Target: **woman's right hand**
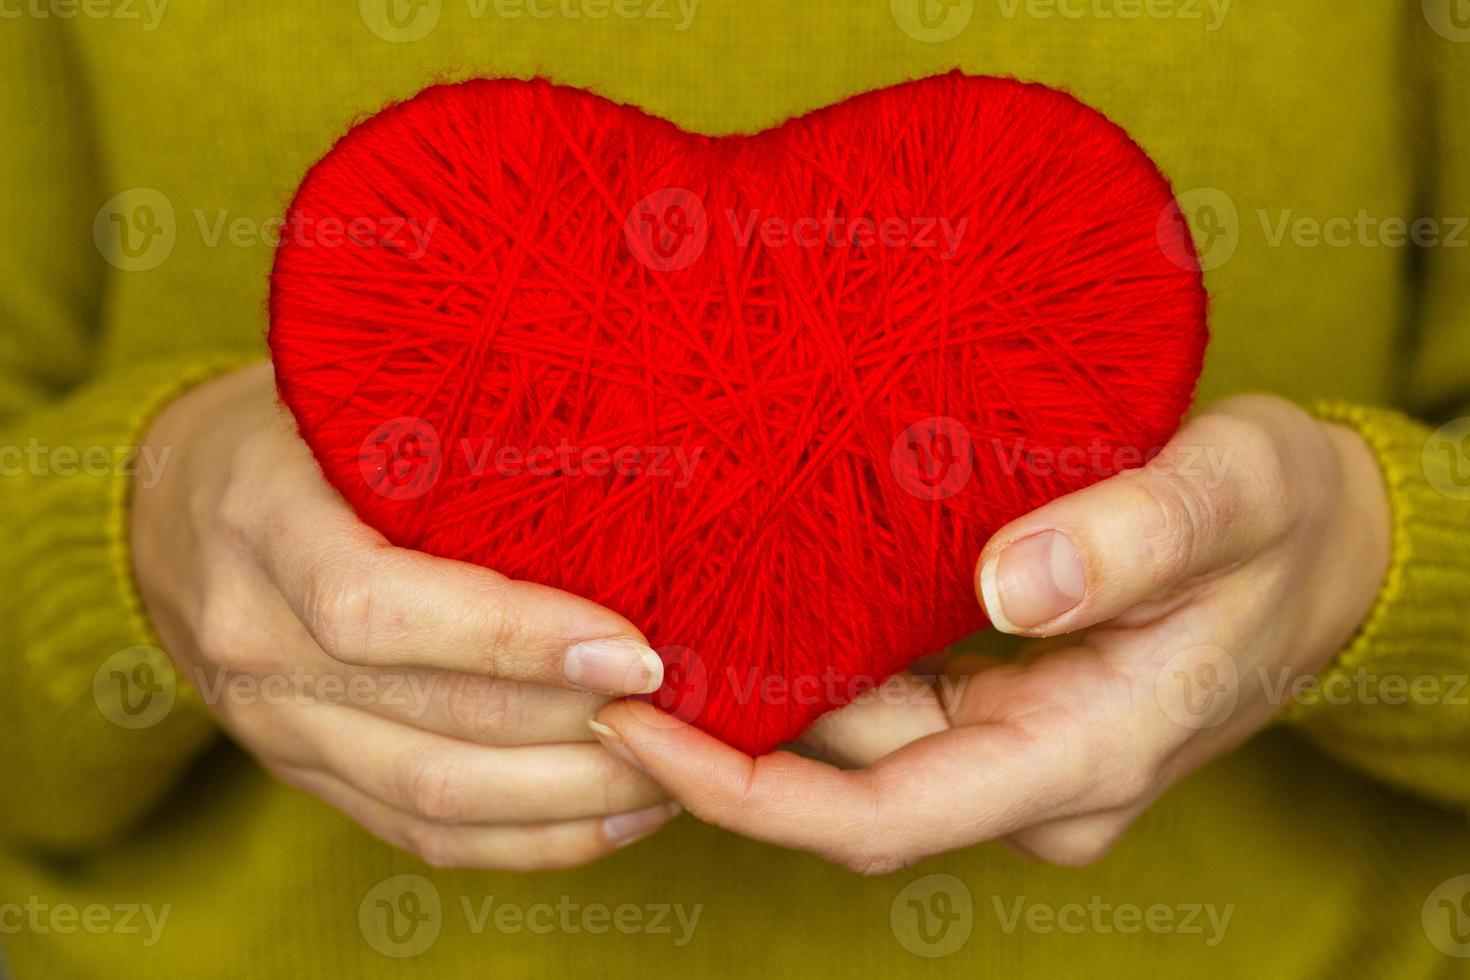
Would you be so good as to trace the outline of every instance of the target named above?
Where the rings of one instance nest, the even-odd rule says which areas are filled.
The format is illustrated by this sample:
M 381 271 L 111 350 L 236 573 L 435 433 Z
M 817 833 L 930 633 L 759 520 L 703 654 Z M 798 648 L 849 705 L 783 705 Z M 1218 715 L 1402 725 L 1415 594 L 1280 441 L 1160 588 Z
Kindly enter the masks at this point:
M 148 611 L 177 670 L 209 701 L 224 728 L 276 776 L 331 803 L 380 837 L 440 866 L 533 870 L 582 864 L 652 832 L 678 812 L 657 786 L 593 739 L 587 720 L 612 697 L 653 691 L 662 682 L 662 664 L 633 625 L 600 605 L 548 587 L 514 580 L 480 567 L 395 548 L 361 522 L 328 483 L 278 402 L 269 365 L 262 364 L 217 379 L 184 395 L 161 414 L 147 435 L 150 446 L 172 452 L 160 483 L 137 488 L 131 517 L 135 573 Z

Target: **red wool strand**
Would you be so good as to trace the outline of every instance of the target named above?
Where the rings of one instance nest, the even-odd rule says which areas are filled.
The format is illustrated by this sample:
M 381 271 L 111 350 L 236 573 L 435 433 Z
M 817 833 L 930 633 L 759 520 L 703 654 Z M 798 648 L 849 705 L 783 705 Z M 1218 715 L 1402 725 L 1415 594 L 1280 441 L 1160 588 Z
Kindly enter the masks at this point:
M 542 81 L 484 80 L 432 87 L 354 127 L 307 175 L 292 205 L 272 276 L 270 340 L 282 395 L 333 486 L 390 542 L 586 595 L 637 623 L 670 666 L 656 702 L 748 752 L 766 751 L 912 661 L 985 625 L 971 580 L 979 548 L 1005 521 L 1140 461 L 1174 432 L 1191 397 L 1205 347 L 1205 289 L 1166 180 L 1123 130 L 1068 95 L 1042 86 L 952 73 L 853 97 L 758 134 L 708 138 L 592 94 Z

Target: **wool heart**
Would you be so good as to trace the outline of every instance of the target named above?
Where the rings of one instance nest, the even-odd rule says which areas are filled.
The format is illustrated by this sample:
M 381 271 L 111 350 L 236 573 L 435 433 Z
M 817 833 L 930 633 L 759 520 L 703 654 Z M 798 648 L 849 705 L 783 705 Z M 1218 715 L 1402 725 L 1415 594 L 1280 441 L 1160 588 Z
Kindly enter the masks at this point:
M 629 617 L 666 659 L 666 682 L 653 701 L 749 753 L 766 751 L 912 662 L 985 625 L 971 576 L 981 545 L 1004 523 L 1058 496 L 1140 463 L 1174 432 L 1191 398 L 1205 346 L 1205 294 L 1191 239 L 1159 171 L 1121 128 L 1066 94 L 1039 85 L 951 73 L 857 96 L 754 135 L 702 136 L 596 95 L 538 80 L 479 80 L 433 87 L 358 124 L 307 174 L 291 206 L 272 275 L 270 339 L 280 390 L 329 482 L 392 543 L 583 594 Z

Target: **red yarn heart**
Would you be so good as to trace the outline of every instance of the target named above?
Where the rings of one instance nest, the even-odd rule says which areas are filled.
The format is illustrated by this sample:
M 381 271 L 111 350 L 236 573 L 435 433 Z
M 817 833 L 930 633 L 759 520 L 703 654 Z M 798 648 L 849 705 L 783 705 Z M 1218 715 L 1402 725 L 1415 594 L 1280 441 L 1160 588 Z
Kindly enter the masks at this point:
M 538 81 L 480 80 L 431 88 L 357 125 L 306 177 L 292 205 L 272 276 L 270 339 L 281 392 L 332 485 L 390 542 L 578 592 L 622 613 L 643 629 L 670 667 L 655 701 L 747 752 L 766 751 L 909 663 L 985 625 L 972 585 L 973 563 L 986 539 L 1009 519 L 1142 460 L 1179 425 L 1202 361 L 1206 299 L 1190 239 L 1160 172 L 1120 128 L 1069 96 L 1039 85 L 952 73 L 858 96 L 758 134 L 708 138 L 583 91 Z

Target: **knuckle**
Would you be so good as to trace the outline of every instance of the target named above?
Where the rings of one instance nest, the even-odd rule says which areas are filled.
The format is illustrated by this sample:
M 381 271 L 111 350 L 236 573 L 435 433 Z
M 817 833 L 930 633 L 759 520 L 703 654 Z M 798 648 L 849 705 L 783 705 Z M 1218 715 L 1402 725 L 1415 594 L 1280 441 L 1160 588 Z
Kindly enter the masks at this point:
M 514 604 L 508 601 L 493 601 L 485 604 L 478 614 L 480 618 L 480 630 L 485 639 L 485 655 L 488 659 L 490 669 L 497 674 L 502 673 L 516 659 L 519 640 L 524 631 L 520 613 Z
M 1235 510 L 1249 510 L 1253 521 L 1287 520 L 1300 495 L 1292 461 L 1302 455 L 1302 447 L 1293 444 L 1290 433 L 1299 431 L 1299 427 L 1279 425 L 1281 410 L 1272 405 L 1265 407 L 1247 406 L 1234 413 L 1215 413 L 1198 419 L 1204 444 L 1215 449 L 1215 481 L 1232 492 L 1215 495 L 1222 501 L 1236 504 Z M 1300 409 L 1287 405 L 1286 411 L 1302 414 Z
M 211 496 L 206 487 L 198 489 L 190 497 L 190 508 L 197 524 L 212 523 L 230 539 L 239 542 L 248 542 L 254 538 L 260 521 L 261 508 L 259 487 L 242 480 L 230 480 L 216 496 Z
M 1141 516 L 1140 536 L 1150 563 L 1159 570 L 1191 566 L 1205 545 L 1230 518 L 1213 505 L 1186 479 L 1171 474 L 1151 480 L 1141 486 L 1138 512 Z
M 518 683 L 481 675 L 465 674 L 451 674 L 445 679 L 444 708 L 448 720 L 459 731 L 486 736 L 499 736 L 517 731 L 523 725 L 525 700 L 523 690 Z
M 439 828 L 415 824 L 410 826 L 403 831 L 405 849 L 419 857 L 425 864 L 437 869 L 453 869 L 463 866 L 463 860 L 447 835 Z
M 1108 810 L 1131 806 L 1149 797 L 1156 787 L 1164 761 L 1170 755 L 1166 747 L 1138 747 L 1146 740 L 1142 733 L 1120 732 L 1114 724 L 1079 724 L 1071 741 L 1082 747 L 1075 757 L 1072 783 L 1084 789 L 1076 796 L 1097 809 Z
M 893 873 L 906 867 L 910 862 L 905 857 L 880 850 L 865 847 L 843 857 L 839 863 L 850 871 L 864 877 L 878 877 Z
M 1116 760 L 1105 770 L 1107 774 L 1102 780 L 1097 792 L 1102 806 L 1108 809 L 1128 807 L 1141 802 L 1150 796 L 1155 789 L 1157 767 L 1150 758 Z
M 582 787 L 582 795 L 600 813 L 616 813 L 634 810 L 656 803 L 666 797 L 652 780 L 617 757 L 602 749 L 595 750 L 582 756 L 575 773 L 567 773 L 545 778 L 544 792 L 548 795 L 552 793 L 566 793 L 569 786 Z
M 589 833 L 571 841 L 561 829 L 548 825 L 540 825 L 526 828 L 524 844 L 527 857 L 526 863 L 539 870 L 569 870 L 589 864 L 614 851 L 617 847 L 597 834 Z
M 223 486 L 213 498 L 205 491 L 191 501 L 196 517 L 208 516 L 223 530 L 238 538 L 247 539 L 253 536 L 266 509 L 263 504 L 263 492 L 273 482 L 262 478 L 262 462 L 271 458 L 273 451 L 266 443 L 272 438 L 269 432 L 257 431 L 246 435 L 234 446 L 225 462 Z
M 902 845 L 891 829 L 885 829 L 876 806 L 866 818 L 849 830 L 845 842 L 835 844 L 834 860 L 849 871 L 865 877 L 875 877 L 889 874 L 902 869 L 923 855 L 909 853 L 908 845 Z
M 419 818 L 435 825 L 457 825 L 465 821 L 464 795 L 460 767 L 442 753 L 411 754 L 402 765 L 399 777 L 399 792 L 408 811 Z
M 372 576 L 359 569 L 332 568 L 319 572 L 310 579 L 302 598 L 303 616 L 305 624 L 321 648 L 335 659 L 350 663 L 360 663 L 370 660 L 374 647 L 375 588 Z

